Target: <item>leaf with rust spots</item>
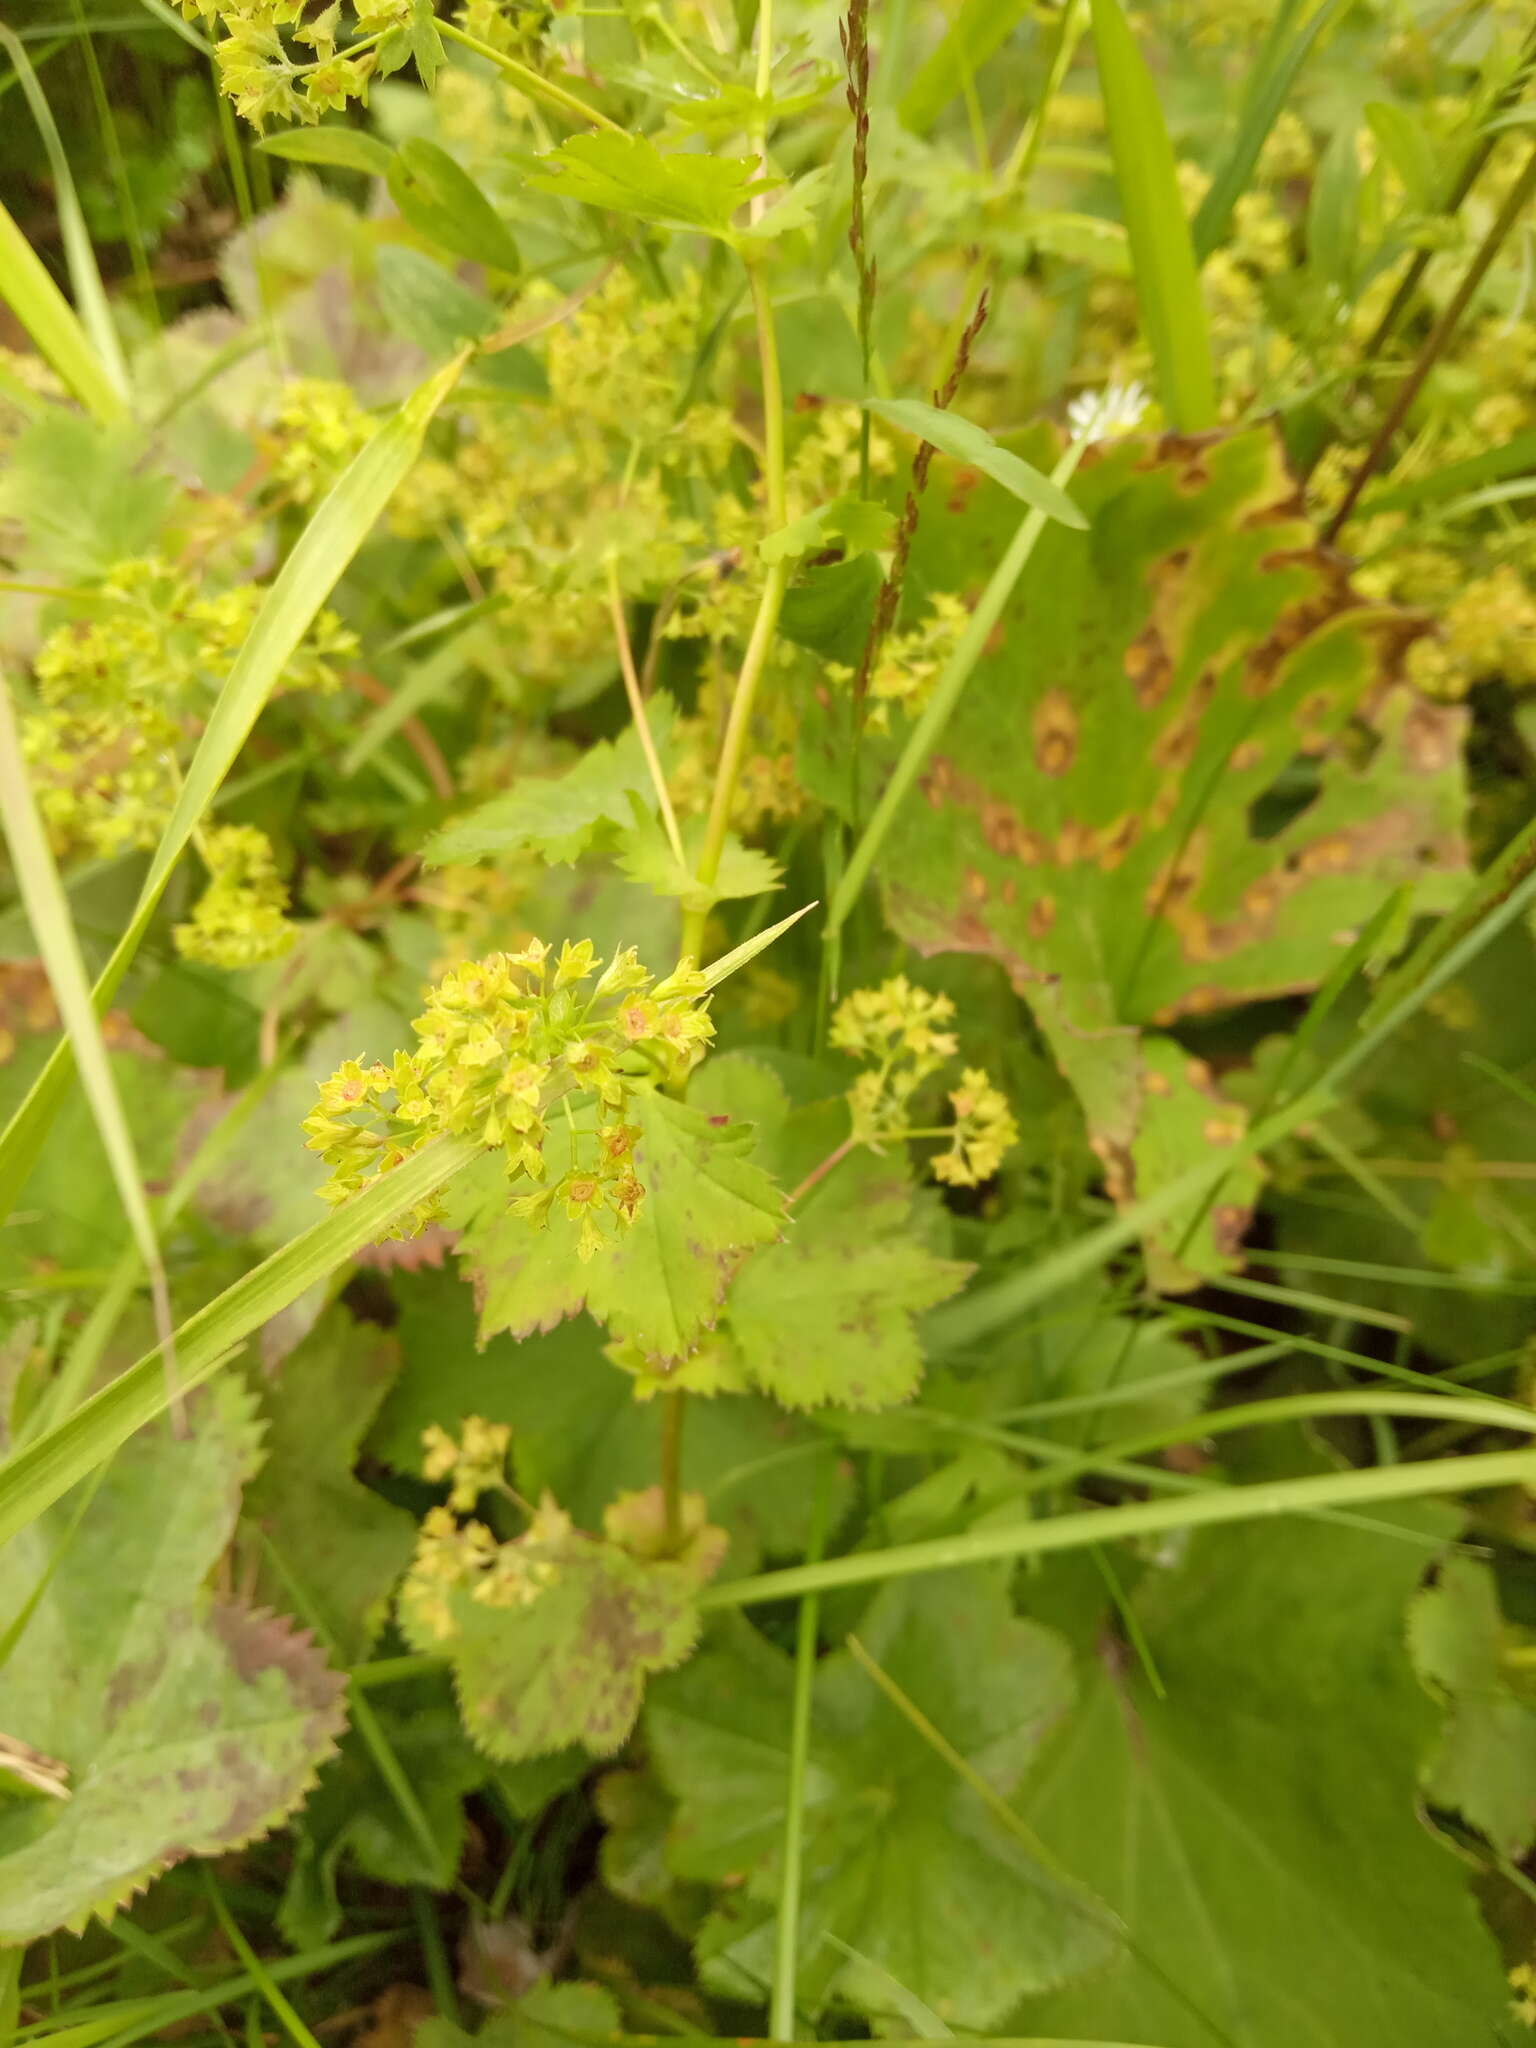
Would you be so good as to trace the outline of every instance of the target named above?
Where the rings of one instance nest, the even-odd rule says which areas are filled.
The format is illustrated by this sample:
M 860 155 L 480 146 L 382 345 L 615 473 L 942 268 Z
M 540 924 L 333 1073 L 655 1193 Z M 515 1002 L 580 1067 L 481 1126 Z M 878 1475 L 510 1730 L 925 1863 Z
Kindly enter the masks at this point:
M 634 1343 L 649 1359 L 679 1359 L 715 1324 L 731 1273 L 742 1254 L 779 1236 L 784 1198 L 772 1179 L 752 1159 L 753 1127 L 718 1112 L 712 1116 L 653 1091 L 634 1095 L 630 1111 L 642 1133 L 636 1149 L 636 1173 L 647 1191 L 631 1226 L 585 1264 L 576 1255 L 578 1228 L 556 1203 L 541 1230 L 512 1215 L 505 1177 L 493 1168 L 464 1177 L 470 1191 L 449 1203 L 454 1217 L 466 1220 L 459 1249 L 477 1285 L 482 1341 L 506 1329 L 519 1337 L 549 1328 L 584 1307 L 618 1337 Z M 563 1172 L 569 1156 L 569 1134 L 556 1124 L 547 1145 L 551 1173 Z
M 1082 1101 L 1118 1200 L 1148 1194 L 1210 1142 L 1203 1107 L 1181 1086 L 1157 1093 L 1176 1054 L 1140 1049 L 1139 1030 L 1318 985 L 1386 892 L 1406 884 L 1418 914 L 1446 907 L 1464 871 L 1461 710 L 1420 700 L 1400 678 L 1400 656 L 1414 623 L 1362 605 L 1297 508 L 1278 439 L 1265 427 L 1189 444 L 1125 442 L 1083 470 L 1077 496 L 1093 522 L 1086 535 L 1048 527 L 914 794 L 894 822 L 880 862 L 892 922 L 921 950 L 989 953 L 1007 968 Z M 971 589 L 1014 530 L 1008 502 L 984 485 L 955 514 L 924 519 L 913 553 L 913 577 L 923 591 Z M 1189 1268 L 1219 1270 L 1240 1232 L 1249 1189 L 1224 1192 L 1225 1218 L 1189 1245 Z M 1188 1223 L 1176 1218 L 1159 1239 L 1165 1280 Z M 1275 800 L 1299 786 L 1302 808 Z
M 923 1359 L 912 1318 L 960 1290 L 972 1268 L 938 1256 L 909 1228 L 912 1200 L 909 1178 L 898 1158 L 862 1152 L 851 1155 L 795 1207 L 783 1241 L 751 1254 L 730 1287 L 727 1327 L 751 1379 L 786 1408 L 809 1409 L 831 1404 L 854 1409 L 886 1408 L 911 1398 L 921 1376 Z
M 1118 1946 L 1103 1909 L 1044 1869 L 845 1649 L 820 1662 L 815 1676 L 812 1757 L 803 1797 L 807 1883 L 799 1932 L 797 2005 L 812 2013 L 832 1999 L 873 2012 L 888 2011 L 892 1977 L 960 2032 L 998 2025 L 1026 1992 L 1047 1989 L 1112 1959 Z M 675 1877 L 729 1887 L 697 1943 L 705 1982 L 725 1996 L 753 2000 L 772 1973 L 775 1910 L 780 1890 L 793 1660 L 737 1618 L 687 1668 L 653 1686 L 644 1721 L 652 1767 L 675 1802 L 666 1858 Z M 859 1624 L 859 1638 L 870 1655 L 995 1794 L 1008 1800 L 1051 1729 L 1068 1713 L 1074 1691 L 1068 1647 L 1054 1632 L 1012 1614 L 1006 1569 L 972 1569 L 890 1584 L 879 1593 Z
M 399 1369 L 398 1349 L 394 1339 L 336 1309 L 285 1360 L 274 1382 L 258 1379 L 258 1396 L 265 1433 L 266 1464 L 247 1490 L 237 1543 L 242 1583 L 254 1586 L 255 1596 L 278 1606 L 294 1600 L 290 1577 L 303 1588 L 304 1608 L 344 1664 L 362 1661 L 386 1616 L 390 1591 L 410 1560 L 415 1538 L 414 1518 L 353 1478 L 360 1446 Z
M 449 1655 L 465 1727 L 487 1755 L 509 1762 L 540 1756 L 578 1742 L 597 1755 L 611 1754 L 625 1742 L 639 1712 L 647 1676 L 683 1662 L 699 1635 L 696 1593 L 718 1567 L 726 1545 L 723 1532 L 703 1524 L 702 1501 L 686 1497 L 700 1511 L 692 1537 L 681 1557 L 657 1560 L 637 1522 L 648 1526 L 643 1495 L 609 1510 L 609 1534 L 601 1539 L 569 1526 L 537 1544 L 539 1568 L 549 1568 L 549 1582 L 534 1589 L 526 1604 L 493 1605 L 461 1587 L 448 1595 L 453 1631 L 444 1639 L 408 1582 L 400 1603 L 400 1621 L 407 1638 L 421 1649 Z
M 164 1869 L 188 1856 L 216 1855 L 265 1834 L 299 1804 L 344 1722 L 344 1685 L 307 1636 L 268 1612 L 213 1599 L 203 1583 L 234 1529 L 242 1488 L 258 1461 L 258 1434 L 248 1396 L 235 1380 L 222 1380 L 188 1398 L 192 1436 L 178 1441 L 164 1424 L 132 1436 L 107 1467 L 83 1510 L 78 1490 L 46 1512 L 0 1551 L 0 1634 L 12 1627 L 40 1587 L 41 1593 L 0 1673 L 0 1728 L 65 1766 L 73 1796 L 46 1809 L 0 1805 L 0 1945 L 18 1944 L 110 1914 Z

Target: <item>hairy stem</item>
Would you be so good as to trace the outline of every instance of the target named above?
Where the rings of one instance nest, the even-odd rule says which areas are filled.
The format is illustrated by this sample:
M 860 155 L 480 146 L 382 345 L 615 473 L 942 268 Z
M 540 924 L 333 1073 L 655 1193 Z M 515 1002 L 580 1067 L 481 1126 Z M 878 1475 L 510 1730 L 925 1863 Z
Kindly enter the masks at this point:
M 687 1396 L 681 1391 L 671 1391 L 662 1396 L 661 1481 L 664 1509 L 664 1530 L 667 1553 L 675 1555 L 681 1550 L 684 1536 L 682 1505 L 682 1442 Z

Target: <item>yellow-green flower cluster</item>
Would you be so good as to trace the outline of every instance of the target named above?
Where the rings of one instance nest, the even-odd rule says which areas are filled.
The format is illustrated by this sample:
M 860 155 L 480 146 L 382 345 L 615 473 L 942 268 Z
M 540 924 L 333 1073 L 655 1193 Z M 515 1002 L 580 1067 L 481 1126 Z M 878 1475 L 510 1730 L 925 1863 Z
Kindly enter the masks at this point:
M 469 1513 L 483 1492 L 502 1486 L 511 1435 L 510 1425 L 492 1423 L 473 1415 L 464 1421 L 460 1441 L 438 1425 L 431 1425 L 422 1433 L 424 1478 L 433 1482 L 451 1479 L 449 1506 L 458 1513 Z
M 255 827 L 236 825 L 211 828 L 202 835 L 199 848 L 210 872 L 209 884 L 186 922 L 174 926 L 174 941 L 182 957 L 232 971 L 278 958 L 292 948 L 298 928 L 287 920 L 288 892 L 280 876 L 270 841 Z
M 306 0 L 178 0 L 184 16 L 224 32 L 214 47 L 221 87 L 241 115 L 260 128 L 270 119 L 299 123 L 316 123 L 325 112 L 344 108 L 353 98 L 366 103 L 370 78 L 398 68 L 413 55 L 410 33 L 415 11 L 412 0 L 361 0 L 355 11 L 355 31 L 344 50 L 337 47 L 343 32 L 340 0 L 311 13 Z
M 527 1607 L 560 1578 L 562 1558 L 574 1535 L 571 1519 L 547 1492 L 520 1537 L 500 1544 L 491 1529 L 477 1520 L 460 1523 L 448 1506 L 430 1509 L 421 1524 L 416 1552 L 402 1587 L 401 1603 L 421 1630 L 445 1641 L 456 1632 L 451 1595 L 462 1588 L 481 1604 L 502 1607 Z
M 23 721 L 23 745 L 55 848 L 107 856 L 156 844 L 176 798 L 179 753 L 192 739 L 248 632 L 265 593 L 252 583 L 205 595 L 190 577 L 159 557 L 120 562 L 104 578 L 87 618 L 51 632 L 34 659 L 34 680 L 43 707 Z M 356 639 L 331 612 L 323 611 L 282 674 L 281 689 L 328 689 L 337 686 L 333 662 L 356 651 Z
M 580 1229 L 578 1252 L 587 1259 L 631 1221 L 644 1194 L 633 1160 L 638 1131 L 623 1115 L 634 1091 L 679 1082 L 703 1055 L 712 1033 L 705 978 L 687 961 L 655 983 L 629 947 L 604 969 L 589 941 L 563 944 L 558 957 L 540 940 L 520 950 L 454 968 L 429 992 L 427 1010 L 412 1025 L 419 1042 L 414 1053 L 398 1052 L 390 1065 L 346 1061 L 321 1088 L 318 1106 L 304 1123 L 308 1143 L 334 1170 L 321 1196 L 338 1203 L 371 1183 L 440 1132 L 473 1137 L 504 1157 L 508 1177 L 543 1184 L 514 1204 L 515 1212 L 541 1227 L 557 1200 Z M 556 1102 L 580 1094 L 596 1099 L 596 1129 L 571 1128 L 572 1163 L 556 1180 L 548 1181 L 548 1113 Z M 434 1219 L 435 1206 L 425 1203 L 411 1218 L 415 1229 Z
M 376 424 L 346 384 L 323 379 L 297 379 L 282 387 L 270 424 L 258 437 L 258 446 L 274 483 L 295 503 L 306 504 L 324 493 L 372 435 Z
M 875 989 L 856 990 L 838 1007 L 831 1025 L 830 1044 L 857 1059 L 873 1062 L 849 1091 L 855 1139 L 872 1144 L 902 1135 L 912 1123 L 910 1103 L 919 1086 L 958 1053 L 958 1040 L 952 1032 L 938 1028 L 954 1016 L 954 1002 L 944 994 L 930 994 L 898 975 Z
M 943 1027 L 954 1017 L 954 1003 L 944 994 L 931 994 L 898 975 L 875 988 L 853 992 L 834 1014 L 830 1035 L 833 1046 L 870 1064 L 848 1092 L 854 1141 L 875 1146 L 916 1136 L 948 1135 L 950 1148 L 931 1162 L 935 1176 L 953 1186 L 973 1186 L 991 1177 L 1019 1135 L 1005 1098 L 981 1069 L 965 1068 L 960 1088 L 949 1092 L 955 1120 L 953 1127 L 942 1131 L 914 1127 L 913 1101 L 920 1087 L 958 1053 L 957 1035 Z
M 981 1068 L 965 1068 L 960 1088 L 950 1091 L 949 1099 L 956 1119 L 949 1149 L 931 1161 L 935 1178 L 954 1186 L 976 1186 L 991 1178 L 1012 1146 L 1018 1141 L 1019 1131 L 1006 1099 Z

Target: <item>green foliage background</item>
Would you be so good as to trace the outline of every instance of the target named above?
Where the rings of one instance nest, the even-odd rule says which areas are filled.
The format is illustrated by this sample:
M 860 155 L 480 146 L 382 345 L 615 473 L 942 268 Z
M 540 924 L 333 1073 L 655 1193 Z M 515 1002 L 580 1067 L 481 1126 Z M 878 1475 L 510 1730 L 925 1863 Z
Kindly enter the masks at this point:
M 1536 2020 L 1536 1602 L 1531 1304 L 1536 1297 L 1536 540 L 1536 165 L 1528 10 L 1499 0 L 853 0 L 306 5 L 303 0 L 29 0 L 0 27 L 0 784 L 9 861 L 0 928 L 0 2025 L 5 2041 L 486 2043 L 979 2036 L 1053 2048 L 1432 2048 L 1523 2040 Z

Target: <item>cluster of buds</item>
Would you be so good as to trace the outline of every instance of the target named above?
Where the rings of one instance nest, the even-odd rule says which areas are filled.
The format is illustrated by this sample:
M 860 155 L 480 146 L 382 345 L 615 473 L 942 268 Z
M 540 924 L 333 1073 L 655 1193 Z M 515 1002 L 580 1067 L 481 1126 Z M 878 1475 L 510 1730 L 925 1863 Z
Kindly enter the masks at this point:
M 449 1506 L 456 1512 L 467 1513 L 473 1509 L 482 1493 L 502 1485 L 511 1434 L 510 1425 L 491 1423 L 476 1415 L 465 1419 L 461 1441 L 436 1424 L 423 1431 L 423 1476 L 432 1483 L 451 1480 Z
M 281 957 L 293 946 L 298 928 L 287 919 L 288 891 L 279 874 L 271 843 L 262 832 L 251 826 L 212 827 L 202 835 L 199 848 L 211 874 L 208 887 L 193 908 L 189 921 L 174 926 L 173 935 L 178 951 L 186 958 L 224 969 L 240 969 Z
M 855 991 L 840 1005 L 831 1024 L 831 1044 L 867 1065 L 848 1092 L 854 1141 L 874 1146 L 915 1137 L 945 1136 L 950 1148 L 931 1163 L 936 1177 L 954 1186 L 974 1186 L 991 1177 L 1019 1135 L 1006 1100 L 981 1069 L 965 1068 L 960 1087 L 949 1093 L 955 1119 L 953 1127 L 923 1128 L 915 1124 L 913 1102 L 921 1086 L 958 1055 L 958 1037 L 945 1027 L 955 1015 L 952 999 L 914 986 L 899 975 L 874 988 Z
M 702 1056 L 714 1031 L 706 1007 L 707 982 L 689 960 L 656 983 L 628 947 L 604 969 L 589 941 L 563 944 L 558 957 L 537 938 L 522 950 L 453 968 L 429 994 L 427 1010 L 412 1024 L 419 1043 L 414 1053 L 398 1052 L 390 1066 L 347 1061 L 321 1086 L 319 1104 L 304 1124 L 308 1143 L 334 1170 L 321 1196 L 338 1203 L 374 1181 L 440 1132 L 471 1136 L 503 1156 L 509 1178 L 540 1184 L 513 1209 L 539 1227 L 557 1200 L 581 1227 L 577 1250 L 587 1259 L 633 1218 L 645 1191 L 635 1173 L 634 1147 L 640 1132 L 624 1115 L 635 1090 L 678 1085 Z M 547 1166 L 548 1113 L 557 1102 L 577 1095 L 596 1103 L 596 1131 L 582 1131 L 572 1117 L 570 1168 L 551 1182 Z M 410 1219 L 416 1229 L 436 1217 L 427 1204 Z
M 990 1081 L 984 1069 L 967 1068 L 962 1071 L 961 1087 L 948 1092 L 955 1119 L 949 1149 L 935 1157 L 930 1166 L 936 1178 L 954 1186 L 976 1186 L 993 1177 L 1007 1152 L 1018 1140 L 1019 1132 L 1005 1096 Z

